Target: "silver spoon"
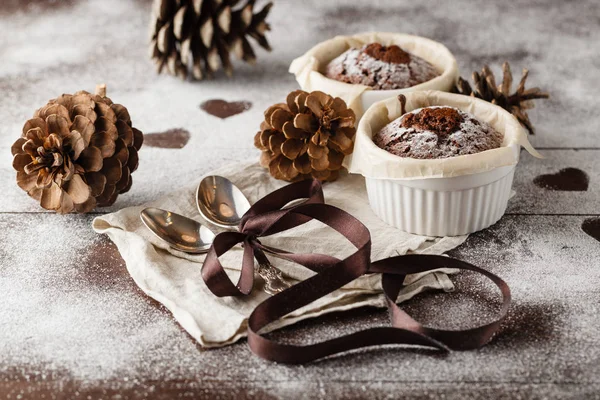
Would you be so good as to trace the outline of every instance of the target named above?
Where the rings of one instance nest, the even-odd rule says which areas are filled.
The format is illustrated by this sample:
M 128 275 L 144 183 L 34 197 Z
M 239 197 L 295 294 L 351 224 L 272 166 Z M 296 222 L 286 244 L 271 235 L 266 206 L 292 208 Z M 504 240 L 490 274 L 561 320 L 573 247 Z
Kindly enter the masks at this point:
M 157 208 L 146 208 L 140 212 L 141 219 L 145 226 L 159 238 L 165 241 L 173 248 L 183 252 L 195 254 L 207 253 L 214 239 L 215 235 L 210 229 L 194 220 L 175 213 Z
M 208 221 L 220 227 L 231 229 L 235 229 L 240 222 L 242 217 L 250 208 L 250 203 L 241 190 L 228 179 L 221 176 L 207 176 L 201 182 L 197 190 L 196 197 L 198 209 L 201 215 Z M 265 283 L 265 291 L 270 294 L 276 294 L 286 289 L 292 285 L 285 281 L 280 271 L 272 265 L 260 249 L 255 249 L 254 253 L 258 263 L 257 271 Z
M 197 206 L 200 213 L 206 220 L 220 227 L 229 229 L 236 228 L 240 222 L 242 217 L 251 207 L 250 203 L 241 190 L 228 179 L 221 176 L 207 176 L 199 184 L 196 195 Z

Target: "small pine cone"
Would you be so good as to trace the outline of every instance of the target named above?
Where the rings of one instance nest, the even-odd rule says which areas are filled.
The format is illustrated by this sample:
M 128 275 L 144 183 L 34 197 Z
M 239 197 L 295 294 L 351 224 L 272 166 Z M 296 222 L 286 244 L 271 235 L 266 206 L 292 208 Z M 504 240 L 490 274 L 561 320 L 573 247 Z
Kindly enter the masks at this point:
M 118 195 L 128 191 L 132 184 L 131 174 L 138 167 L 138 153 L 143 141 L 143 133 L 132 126 L 128 111 L 124 106 L 114 103 L 105 96 L 106 86 L 99 85 L 95 96 L 83 90 L 72 95 L 63 94 L 35 112 L 34 117 L 25 123 L 21 137 L 12 145 L 13 166 L 17 173 L 17 184 L 33 198 L 39 201 L 42 207 L 62 214 L 74 211 L 82 213 L 89 212 L 97 206 L 108 206 L 114 203 Z
M 344 157 L 353 151 L 353 139 L 356 131 L 355 124 L 356 118 L 354 113 L 342 99 L 332 97 L 320 91 L 308 92 L 297 90 L 287 95 L 286 104 L 275 104 L 264 111 L 265 119 L 261 124 L 261 130 L 255 135 L 254 142 L 256 147 L 262 150 L 260 161 L 262 166 L 269 168 L 271 175 L 277 179 L 295 181 L 313 177 L 323 181 L 332 181 L 337 179 Z
M 514 93 L 510 93 L 512 89 L 513 77 L 508 62 L 504 62 L 502 66 L 503 75 L 503 79 L 501 83 L 496 85 L 495 77 L 490 68 L 486 65 L 482 68 L 481 73 L 473 72 L 472 76 L 475 88 L 473 89 L 469 83 L 460 76 L 455 91 L 461 94 L 479 98 L 497 105 L 512 113 L 517 120 L 527 129 L 531 135 L 535 133 L 534 127 L 530 120 L 526 110 L 534 107 L 533 100 L 549 98 L 549 94 L 538 88 L 525 89 L 525 85 L 528 74 L 528 69 L 523 69 L 521 78 Z
M 265 21 L 273 3 L 267 3 L 258 13 L 253 13 L 255 0 L 249 0 L 241 7 L 235 7 L 240 0 L 154 0 L 152 23 L 152 35 L 150 47 L 150 56 L 155 62 L 159 73 L 166 69 L 169 74 L 185 79 L 190 76 L 197 81 L 211 75 L 222 66 L 227 75 L 231 77 L 233 69 L 230 59 L 231 51 L 239 58 L 250 64 L 255 62 L 256 56 L 247 37 L 253 38 L 262 48 L 271 51 L 270 46 L 265 36 L 266 31 L 270 30 L 269 24 Z

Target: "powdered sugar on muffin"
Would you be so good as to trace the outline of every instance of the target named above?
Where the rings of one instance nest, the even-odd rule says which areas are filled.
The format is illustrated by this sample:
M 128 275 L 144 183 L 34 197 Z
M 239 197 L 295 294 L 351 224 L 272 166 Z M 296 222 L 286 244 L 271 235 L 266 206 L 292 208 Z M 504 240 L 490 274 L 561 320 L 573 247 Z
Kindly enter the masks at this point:
M 414 110 L 389 123 L 373 136 L 373 141 L 377 146 L 397 156 L 410 158 L 425 159 L 447 158 L 462 155 L 473 154 L 500 147 L 503 140 L 503 134 L 497 131 L 487 123 L 479 120 L 471 114 L 452 107 L 435 106 Z
M 360 84 L 369 86 L 376 90 L 387 90 L 407 88 L 430 80 L 439 75 L 434 66 L 425 60 L 407 52 L 395 45 L 383 46 L 378 43 L 371 43 L 359 49 L 353 48 L 348 50 L 330 62 L 326 68 L 325 75 L 329 78 L 352 84 Z

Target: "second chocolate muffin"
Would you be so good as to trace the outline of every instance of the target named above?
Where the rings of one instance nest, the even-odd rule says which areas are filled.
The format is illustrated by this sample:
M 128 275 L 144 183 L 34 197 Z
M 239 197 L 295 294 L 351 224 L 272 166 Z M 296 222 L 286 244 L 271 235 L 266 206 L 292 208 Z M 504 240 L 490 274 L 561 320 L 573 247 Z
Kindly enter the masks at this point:
M 407 88 L 430 80 L 439 75 L 434 66 L 425 60 L 405 51 L 396 45 L 384 46 L 378 43 L 371 43 L 359 49 L 351 48 L 330 62 L 326 67 L 325 74 L 328 78 L 351 84 L 360 84 L 369 86 L 376 90 L 390 90 Z

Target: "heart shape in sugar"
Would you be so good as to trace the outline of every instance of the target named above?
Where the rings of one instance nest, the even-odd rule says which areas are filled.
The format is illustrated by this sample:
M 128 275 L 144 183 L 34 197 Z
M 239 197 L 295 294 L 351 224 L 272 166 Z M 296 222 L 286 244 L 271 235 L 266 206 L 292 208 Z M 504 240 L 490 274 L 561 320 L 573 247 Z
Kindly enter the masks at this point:
M 539 187 L 550 190 L 563 191 L 588 191 L 589 177 L 584 171 L 576 168 L 565 168 L 554 174 L 545 174 L 536 177 L 533 182 Z
M 589 235 L 599 241 L 600 241 L 600 218 L 596 217 L 598 218 L 589 218 L 585 220 L 582 224 L 582 230 Z
M 250 109 L 252 105 L 252 103 L 248 101 L 239 101 L 229 102 L 225 100 L 219 99 L 213 99 L 203 102 L 200 106 L 201 109 L 210 114 L 219 118 L 224 119 L 241 113 Z
M 187 144 L 190 138 L 190 132 L 182 128 L 176 128 L 161 132 L 144 134 L 144 143 L 146 146 L 172 149 L 181 149 Z

